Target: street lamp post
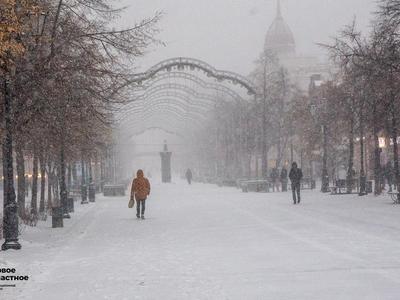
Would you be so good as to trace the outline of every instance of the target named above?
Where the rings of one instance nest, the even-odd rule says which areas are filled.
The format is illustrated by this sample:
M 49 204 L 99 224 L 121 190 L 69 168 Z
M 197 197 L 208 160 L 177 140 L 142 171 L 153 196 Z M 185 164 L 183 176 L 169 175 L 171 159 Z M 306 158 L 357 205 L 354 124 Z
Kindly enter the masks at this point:
M 89 202 L 95 202 L 95 186 L 93 180 L 93 179 L 92 160 L 90 158 L 88 163 L 89 167 L 88 173 L 89 177 L 89 183 L 88 190 L 89 198 Z
M 322 170 L 322 177 L 321 192 L 325 193 L 329 191 L 329 177 L 327 168 L 328 146 L 328 138 L 326 118 L 325 119 L 326 114 L 326 110 L 327 100 L 323 97 L 318 103 L 311 105 L 311 106 L 310 110 L 312 115 L 316 118 L 320 118 L 322 122 L 321 128 L 323 137 L 323 147 Z M 324 117 L 322 118 L 318 115 L 318 111 L 323 113 Z
M 327 167 L 327 145 L 328 143 L 327 126 L 325 122 L 322 126 L 323 138 L 323 158 L 322 177 L 321 192 L 325 193 L 328 192 L 329 188 L 329 177 Z
M 81 166 L 81 204 L 87 204 L 89 203 L 87 199 L 87 189 L 85 176 L 85 169 L 83 156 L 83 152 L 82 151 Z

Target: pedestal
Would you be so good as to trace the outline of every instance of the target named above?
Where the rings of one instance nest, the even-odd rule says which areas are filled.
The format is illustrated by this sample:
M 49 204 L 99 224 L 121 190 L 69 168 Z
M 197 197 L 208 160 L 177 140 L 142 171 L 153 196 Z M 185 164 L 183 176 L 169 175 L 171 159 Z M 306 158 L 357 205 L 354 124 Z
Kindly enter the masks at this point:
M 171 158 L 172 152 L 164 151 L 165 152 L 160 152 L 161 160 L 161 168 L 162 182 L 165 183 L 170 183 L 171 181 Z

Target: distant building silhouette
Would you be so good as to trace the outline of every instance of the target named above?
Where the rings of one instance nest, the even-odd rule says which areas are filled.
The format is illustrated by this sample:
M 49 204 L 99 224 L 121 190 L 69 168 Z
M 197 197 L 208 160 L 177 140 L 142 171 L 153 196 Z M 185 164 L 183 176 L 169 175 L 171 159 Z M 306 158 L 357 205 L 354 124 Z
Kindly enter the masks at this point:
M 296 51 L 296 44 L 294 35 L 284 18 L 281 9 L 280 0 L 277 0 L 277 12 L 275 17 L 267 32 L 265 40 L 265 50 L 269 51 L 277 55 L 280 62 L 288 71 L 291 81 L 299 86 L 304 91 L 308 91 L 311 76 L 315 74 L 320 74 L 324 80 L 328 80 L 330 77 L 330 72 L 331 66 L 325 63 L 321 63 L 317 57 L 298 55 Z

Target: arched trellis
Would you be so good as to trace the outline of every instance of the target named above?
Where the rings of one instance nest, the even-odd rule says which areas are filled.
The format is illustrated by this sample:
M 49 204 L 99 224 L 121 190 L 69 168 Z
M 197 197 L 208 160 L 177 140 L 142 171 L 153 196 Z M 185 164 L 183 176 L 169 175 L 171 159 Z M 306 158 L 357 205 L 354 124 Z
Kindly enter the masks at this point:
M 159 104 L 153 107 L 150 107 L 143 111 L 143 118 L 142 120 L 138 118 L 137 119 L 133 119 L 134 123 L 136 121 L 141 121 L 146 119 L 152 114 L 156 111 L 160 111 L 164 110 L 166 112 L 170 112 L 172 111 L 182 116 L 187 116 L 191 118 L 196 120 L 203 121 L 206 119 L 202 113 L 203 112 L 193 111 L 194 110 L 188 111 L 183 111 L 172 107 L 167 103 L 162 103 L 164 104 Z M 191 121 L 193 120 L 188 119 Z
M 196 124 L 201 125 L 205 120 L 203 116 L 192 112 L 187 112 L 183 113 L 177 110 L 170 106 L 166 105 L 165 106 L 157 105 L 159 106 L 154 106 L 148 109 L 144 114 L 142 119 L 136 118 L 138 119 L 132 119 L 127 123 L 125 127 L 129 127 L 131 126 L 135 127 L 144 126 L 150 121 L 150 117 L 155 114 L 162 115 L 172 114 L 174 117 L 174 119 L 178 118 L 186 122 L 190 122 L 190 124 Z
M 152 116 L 149 118 L 151 122 L 142 126 L 132 126 L 130 130 L 125 135 L 125 139 L 129 139 L 138 134 L 144 132 L 148 129 L 153 128 L 157 128 L 162 129 L 165 131 L 175 132 L 179 134 L 180 137 L 184 137 L 186 138 L 192 135 L 192 132 L 197 130 L 197 129 L 201 128 L 202 124 L 197 123 L 197 124 L 191 122 L 190 127 L 184 126 L 188 124 L 184 119 L 177 116 L 173 122 L 171 122 L 171 115 L 175 115 L 172 111 L 169 116 L 165 115 L 156 117 Z
M 204 106 L 198 105 L 198 102 L 191 103 L 187 101 L 189 97 L 186 94 L 175 91 L 169 92 L 164 92 L 152 95 L 143 105 L 139 105 L 133 106 L 126 110 L 124 114 L 120 116 L 119 120 L 120 124 L 124 124 L 131 118 L 126 118 L 132 115 L 136 116 L 134 119 L 142 118 L 143 116 L 135 114 L 146 112 L 150 106 L 150 108 L 159 105 L 163 104 L 167 104 L 179 110 L 183 108 L 186 112 L 191 111 L 198 113 L 202 117 L 210 110 L 211 106 Z
M 163 130 L 167 132 L 173 132 L 177 133 L 181 137 L 187 137 L 191 130 L 186 131 L 183 129 L 188 128 L 183 125 L 187 125 L 187 121 L 183 118 L 178 117 L 173 119 L 172 121 L 170 115 L 166 115 L 156 116 L 154 115 L 149 118 L 150 122 L 144 126 L 138 127 L 140 126 L 132 126 L 129 132 L 126 136 L 129 140 L 133 136 L 144 132 L 148 129 L 156 128 Z M 190 123 L 192 129 L 200 128 L 201 124 L 195 123 Z
M 120 114 L 118 120 L 123 121 L 127 117 L 131 115 L 133 111 L 131 109 L 135 107 L 145 107 L 152 104 L 151 101 L 154 97 L 176 97 L 183 100 L 187 101 L 191 107 L 205 107 L 210 108 L 214 106 L 217 100 L 224 101 L 224 99 L 216 99 L 216 97 L 208 94 L 199 93 L 192 89 L 184 85 L 178 84 L 163 84 L 151 88 L 144 94 L 139 96 L 136 101 L 130 103 L 124 106 L 124 112 Z M 193 100 L 194 97 L 197 100 Z
M 189 58 L 179 57 L 162 61 L 143 73 L 135 74 L 127 83 L 127 85 L 133 85 L 136 90 L 141 89 L 145 92 L 123 108 L 124 112 L 120 116 L 119 121 L 121 125 L 127 126 L 138 125 L 136 126 L 148 127 L 152 126 L 151 121 L 154 119 L 149 117 L 155 112 L 148 106 L 162 106 L 158 110 L 158 114 L 163 108 L 164 114 L 175 112 L 176 117 L 176 105 L 185 111 L 186 123 L 192 124 L 202 117 L 200 115 L 209 112 L 215 105 L 218 102 L 224 101 L 225 95 L 236 102 L 240 102 L 244 100 L 238 93 L 222 84 L 207 82 L 192 74 L 184 70 L 195 72 L 200 70 L 205 73 L 208 77 L 213 78 L 220 82 L 225 81 L 238 85 L 247 90 L 248 95 L 256 95 L 256 90 L 252 83 L 246 78 L 233 72 L 218 70 L 206 63 L 200 60 Z M 186 85 L 178 84 L 159 84 L 166 79 L 182 79 L 191 81 L 204 89 L 208 89 L 213 90 L 223 95 L 211 95 L 197 92 Z M 131 115 L 134 121 L 131 122 L 124 120 Z M 167 109 L 166 105 L 175 106 L 175 110 Z
M 184 72 L 169 72 L 167 73 L 163 73 L 159 74 L 148 81 L 148 83 L 139 87 L 141 89 L 147 89 L 156 84 L 165 80 L 173 78 L 174 79 L 181 79 L 185 80 L 190 81 L 205 89 L 216 91 L 227 95 L 235 101 L 245 101 L 242 96 L 241 96 L 234 90 L 229 88 L 224 85 L 215 83 L 207 82 L 192 74 Z
M 137 102 L 146 100 L 146 98 L 152 94 L 161 90 L 179 90 L 184 91 L 189 94 L 196 97 L 204 97 L 200 99 L 205 99 L 210 101 L 208 102 L 214 102 L 216 101 L 216 97 L 205 93 L 200 93 L 189 87 L 185 85 L 178 83 L 166 83 L 154 86 L 153 86 L 145 90 L 145 93 L 144 93 L 140 95 L 133 101 L 125 105 L 125 107 L 128 107 L 135 104 Z
M 185 138 L 185 136 L 180 133 L 173 130 L 166 129 L 162 126 L 151 126 L 153 127 L 148 127 L 148 128 L 137 131 L 133 130 L 131 133 L 130 137 L 142 134 L 149 130 L 160 130 L 165 132 L 169 134 L 178 136 L 182 138 Z
M 239 85 L 246 89 L 249 95 L 256 95 L 256 89 L 252 83 L 248 79 L 243 76 L 233 72 L 221 70 L 216 69 L 207 63 L 203 61 L 196 59 L 184 57 L 179 57 L 175 58 L 171 58 L 160 62 L 152 67 L 144 73 L 140 73 L 133 75 L 131 79 L 127 81 L 127 85 L 132 84 L 142 85 L 146 81 L 152 78 L 162 71 L 171 71 L 175 67 L 182 72 L 185 68 L 192 71 L 199 70 L 203 71 L 208 77 L 212 77 L 220 81 L 228 81 L 235 85 Z

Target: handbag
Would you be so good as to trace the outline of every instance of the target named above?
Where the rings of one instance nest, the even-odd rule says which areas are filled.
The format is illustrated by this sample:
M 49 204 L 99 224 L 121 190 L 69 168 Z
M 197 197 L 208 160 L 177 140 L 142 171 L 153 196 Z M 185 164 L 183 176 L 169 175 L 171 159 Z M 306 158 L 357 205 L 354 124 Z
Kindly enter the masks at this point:
M 134 206 L 135 200 L 132 198 L 131 198 L 128 204 L 129 209 L 130 208 L 133 208 Z

